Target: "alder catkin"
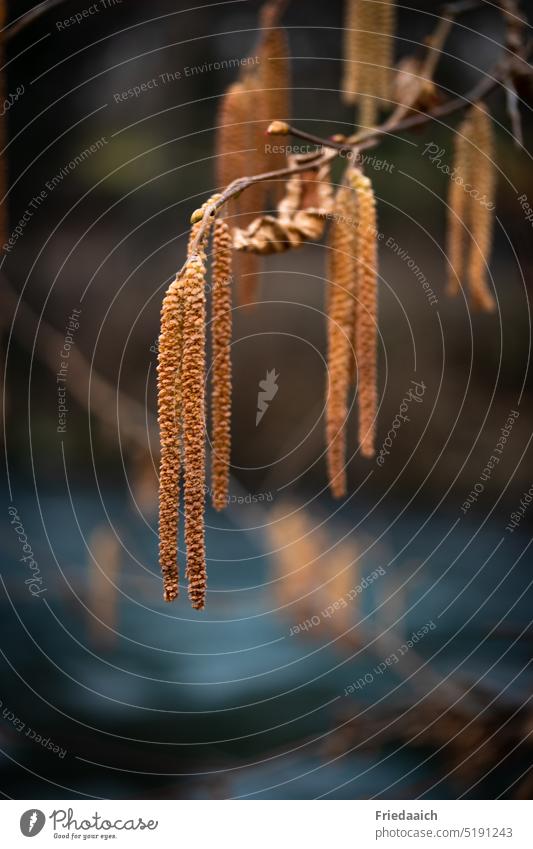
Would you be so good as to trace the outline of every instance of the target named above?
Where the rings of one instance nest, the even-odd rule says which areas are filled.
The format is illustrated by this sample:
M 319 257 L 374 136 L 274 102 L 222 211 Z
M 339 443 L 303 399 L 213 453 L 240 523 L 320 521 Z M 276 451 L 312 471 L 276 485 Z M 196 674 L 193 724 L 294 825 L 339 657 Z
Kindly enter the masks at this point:
M 232 382 L 231 359 L 232 317 L 231 292 L 232 242 L 229 227 L 223 219 L 217 219 L 214 226 L 213 242 L 212 293 L 212 345 L 213 367 L 212 390 L 212 441 L 211 474 L 212 502 L 215 509 L 220 510 L 227 506 L 228 495 L 231 435 L 231 398 Z
M 101 524 L 94 529 L 89 537 L 88 548 L 89 552 L 87 605 L 88 627 L 93 640 L 103 647 L 108 647 L 116 641 L 116 631 L 118 607 L 118 582 L 120 574 L 122 549 L 120 540 L 114 528 Z
M 0 119 L 0 150 L 3 151 L 0 156 L 0 246 L 6 243 L 9 233 L 9 225 L 8 202 L 7 194 L 8 190 L 8 168 L 6 147 L 7 143 L 7 126 L 6 109 Z M 0 46 L 0 103 L 4 104 L 6 96 L 6 72 L 5 68 L 6 58 L 6 53 L 3 41 Z M 0 31 L 3 31 L 7 22 L 7 4 L 4 0 L 0 0 Z
M 187 553 L 187 575 L 189 587 L 189 597 L 194 609 L 204 608 L 207 578 L 205 547 L 205 393 L 205 327 L 206 323 L 205 296 L 205 265 L 200 255 L 191 255 L 182 274 L 183 312 L 183 348 L 181 374 L 181 389 L 183 416 L 185 530 L 185 538 Z
M 376 67 L 376 93 L 384 103 L 389 102 L 391 95 L 391 90 L 394 78 L 393 68 L 394 40 L 396 25 L 396 7 L 395 0 L 381 0 L 381 2 L 375 3 L 376 11 L 375 10 L 376 22 L 375 28 L 377 31 L 375 56 L 374 60 Z
M 259 127 L 261 135 L 259 142 L 263 155 L 263 163 L 262 170 L 276 170 L 284 167 L 286 160 L 283 151 L 268 151 L 265 144 L 264 133 L 267 126 L 274 120 L 290 120 L 290 64 L 288 39 L 285 29 L 278 27 L 264 31 L 259 48 L 260 61 L 258 87 L 260 91 L 260 96 L 255 106 L 261 110 L 261 118 L 265 123 Z M 277 202 L 283 192 L 283 183 L 274 183 L 269 187 Z
M 220 191 L 234 180 L 245 175 L 248 156 L 249 138 L 248 122 L 249 118 L 247 92 L 245 85 L 241 82 L 236 82 L 227 89 L 220 106 L 217 123 L 216 146 L 216 178 Z
M 343 497 L 346 493 L 346 428 L 348 413 L 348 396 L 353 355 L 352 340 L 353 318 L 355 309 L 356 281 L 354 270 L 355 233 L 354 225 L 356 212 L 355 203 L 355 193 L 350 186 L 342 186 L 337 193 L 334 216 L 330 231 L 328 250 L 328 350 L 327 356 L 329 384 L 326 408 L 326 435 L 328 476 L 330 489 L 334 497 Z
M 460 289 L 461 279 L 466 272 L 470 301 L 473 308 L 488 311 L 495 310 L 495 302 L 487 278 L 487 268 L 492 244 L 495 185 L 494 144 L 492 122 L 485 104 L 477 104 L 471 108 L 456 132 L 453 174 L 449 191 L 448 232 L 447 238 L 448 272 L 447 294 L 457 295 Z
M 395 21 L 395 3 L 391 0 L 347 0 L 344 27 L 343 99 L 348 103 L 360 103 L 358 122 L 364 127 L 370 127 L 376 123 L 378 109 L 390 100 L 391 92 Z
M 345 0 L 345 15 L 343 33 L 343 68 L 342 95 L 345 103 L 354 104 L 357 100 L 359 89 L 359 63 L 361 51 L 360 46 L 361 41 L 359 9 L 361 0 Z
M 475 145 L 471 161 L 471 182 L 478 195 L 469 199 L 472 206 L 471 215 L 471 239 L 467 270 L 470 298 L 473 308 L 485 311 L 495 311 L 496 305 L 488 281 L 487 269 L 491 250 L 493 231 L 493 216 L 495 189 L 494 142 L 492 120 L 487 108 L 483 103 L 472 108 L 472 140 Z
M 161 449 L 159 483 L 159 551 L 160 563 L 163 579 L 164 601 L 173 601 L 179 595 L 179 570 L 177 560 L 177 545 L 179 502 L 180 462 L 180 424 L 181 414 L 179 402 L 180 368 L 182 353 L 182 332 L 181 279 L 176 278 L 167 291 L 163 300 L 161 316 L 161 327 L 158 351 L 158 415 Z
M 377 234 L 375 198 L 369 178 L 354 170 L 352 174 L 352 185 L 356 192 L 358 221 L 356 231 L 357 292 L 358 299 L 355 340 L 356 358 L 358 377 L 359 438 L 362 456 L 370 457 L 374 455 L 375 432 L 377 411 Z

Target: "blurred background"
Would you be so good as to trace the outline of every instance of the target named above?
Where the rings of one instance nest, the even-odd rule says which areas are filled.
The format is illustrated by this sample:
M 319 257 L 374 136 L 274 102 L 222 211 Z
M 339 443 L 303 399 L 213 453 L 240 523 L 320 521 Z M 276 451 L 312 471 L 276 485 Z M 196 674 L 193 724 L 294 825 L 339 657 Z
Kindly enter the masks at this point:
M 260 2 L 240 0 L 189 7 L 183 2 L 112 0 L 93 4 L 63 0 L 6 41 L 6 91 L 14 96 L 7 109 L 10 234 L 20 230 L 2 260 L 2 339 L 6 486 L 1 575 L 0 790 L 12 798 L 458 798 L 528 797 L 531 791 L 531 509 L 531 396 L 529 392 L 531 229 L 523 204 L 533 202 L 530 106 L 523 102 L 524 150 L 514 144 L 501 91 L 490 96 L 497 134 L 498 191 L 492 280 L 498 304 L 497 314 L 472 314 L 464 297 L 445 298 L 446 176 L 424 152 L 431 143 L 443 149 L 442 162 L 452 165 L 454 118 L 408 135 L 386 137 L 366 166 L 378 199 L 380 246 L 379 447 L 413 381 L 425 387 L 381 468 L 357 453 L 355 418 L 350 419 L 349 497 L 338 504 L 328 495 L 324 451 L 324 398 L 326 389 L 325 252 L 320 243 L 264 261 L 257 304 L 234 308 L 233 452 L 230 503 L 222 515 L 207 509 L 208 605 L 201 614 L 190 609 L 185 592 L 175 605 L 163 604 L 157 554 L 157 428 L 155 420 L 157 341 L 162 294 L 184 259 L 190 213 L 215 191 L 215 133 L 220 99 L 238 71 L 212 65 L 254 54 Z M 340 101 L 343 3 L 310 4 L 293 1 L 284 16 L 293 57 L 292 123 L 322 136 L 354 131 L 354 110 Z M 463 15 L 446 44 L 436 80 L 449 94 L 467 92 L 500 55 L 504 29 L 496 5 L 487 3 Z M 417 53 L 439 18 L 436 3 L 417 1 L 399 9 L 396 57 Z M 259 424 L 256 419 L 259 383 L 274 368 L 279 389 Z M 11 0 L 8 19 L 17 21 L 34 4 Z M 504 429 L 506 436 L 500 462 L 485 472 Z M 431 304 L 410 259 L 421 269 L 437 299 Z

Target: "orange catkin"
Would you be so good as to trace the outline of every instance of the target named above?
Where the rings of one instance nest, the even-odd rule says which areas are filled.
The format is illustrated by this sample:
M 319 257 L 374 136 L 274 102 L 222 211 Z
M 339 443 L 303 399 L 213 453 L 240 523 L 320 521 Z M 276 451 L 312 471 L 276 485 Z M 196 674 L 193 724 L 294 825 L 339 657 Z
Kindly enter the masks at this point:
M 183 436 L 185 469 L 184 478 L 185 524 L 185 539 L 187 551 L 187 574 L 189 585 L 189 597 L 194 609 L 204 608 L 207 579 L 205 545 L 205 395 L 204 391 L 205 377 L 205 265 L 201 256 L 193 254 L 189 259 L 182 275 L 183 309 L 183 348 L 181 372 L 181 389 L 183 416 Z
M 255 74 L 248 73 L 239 81 L 230 86 L 225 95 L 219 111 L 216 148 L 217 152 L 217 182 L 221 190 L 238 178 L 261 171 L 264 160 L 264 139 L 259 139 L 260 125 L 253 120 L 257 106 L 257 79 Z M 230 200 L 227 209 L 228 219 L 242 227 L 246 226 L 262 211 L 265 194 L 264 187 L 257 183 L 249 187 L 239 198 Z M 240 255 L 235 263 L 234 274 L 236 282 L 237 299 L 240 304 L 247 304 L 255 299 L 259 277 L 259 265 L 257 257 Z
M 330 232 L 328 258 L 328 362 L 329 388 L 326 411 L 326 435 L 328 476 L 331 493 L 337 498 L 346 495 L 346 425 L 348 414 L 348 396 L 351 372 L 353 321 L 355 309 L 354 238 L 355 206 L 355 193 L 351 187 L 342 186 L 337 193 L 334 216 Z
M 249 145 L 248 126 L 249 114 L 247 109 L 248 103 L 245 86 L 240 82 L 236 82 L 227 89 L 220 106 L 217 123 L 216 156 L 216 178 L 220 191 L 234 180 L 246 174 L 247 152 Z
M 261 135 L 259 142 L 264 152 L 263 161 L 265 170 L 274 170 L 285 167 L 286 162 L 284 152 L 269 152 L 265 144 L 264 133 L 267 126 L 274 120 L 289 120 L 290 114 L 290 67 L 288 39 L 285 29 L 276 27 L 264 32 L 259 48 L 260 63 L 258 86 L 260 90 L 259 104 L 262 110 L 261 118 L 265 121 L 265 125 L 259 128 Z M 284 191 L 282 183 L 273 186 L 276 199 L 279 200 Z
M 495 301 L 487 281 L 487 267 L 492 243 L 495 185 L 494 144 L 492 122 L 485 104 L 477 104 L 472 107 L 456 133 L 453 178 L 450 183 L 449 200 L 447 249 L 448 259 L 448 280 L 447 293 L 453 295 L 458 294 L 462 277 L 466 271 L 470 300 L 473 308 L 488 311 L 495 310 Z
M 165 601 L 173 601 L 179 595 L 179 573 L 177 561 L 177 544 L 179 501 L 180 459 L 180 420 L 181 414 L 179 400 L 180 370 L 182 351 L 181 280 L 177 277 L 167 291 L 163 301 L 158 353 L 158 413 L 161 447 L 159 485 L 159 551 Z
M 231 290 L 232 242 L 229 227 L 223 219 L 217 219 L 214 226 L 213 241 L 213 249 L 214 255 L 212 271 L 212 335 L 213 369 L 212 394 L 212 466 L 211 470 L 212 502 L 215 509 L 220 510 L 226 506 L 228 497 L 231 433 L 231 396 L 232 382 L 231 359 L 232 317 Z
M 357 171 L 352 171 L 352 184 L 357 196 L 358 225 L 356 229 L 357 283 L 358 300 L 355 341 L 358 376 L 359 422 L 359 439 L 362 455 L 368 457 L 374 456 L 375 433 L 377 410 L 377 235 L 375 199 L 370 179 Z
M 383 102 L 390 101 L 391 91 L 394 78 L 393 67 L 394 38 L 396 26 L 396 7 L 395 0 L 384 0 L 375 4 L 376 26 L 377 33 L 375 58 L 376 70 L 376 92 Z
M 455 178 L 450 181 L 448 198 L 447 243 L 448 273 L 447 294 L 452 295 L 458 295 L 464 270 L 464 254 L 470 220 L 470 198 L 464 187 L 470 180 L 472 148 L 471 144 L 472 130 L 472 123 L 469 115 L 461 124 L 455 134 L 453 172 Z
M 3 152 L 0 157 L 0 245 L 4 244 L 7 240 L 9 228 L 8 201 L 7 199 L 8 183 L 8 171 L 6 147 L 7 141 L 7 122 L 5 114 L 0 119 L 0 148 Z M 4 43 L 0 48 L 0 102 L 4 104 L 6 92 L 6 73 L 4 65 L 6 60 Z M 3 30 L 6 25 L 7 19 L 7 4 L 4 0 L 0 0 L 0 30 Z
M 495 190 L 494 142 L 492 121 L 487 108 L 483 103 L 472 108 L 472 138 L 477 147 L 472 157 L 472 173 L 471 182 L 479 196 L 470 200 L 472 208 L 471 217 L 471 242 L 467 268 L 470 298 L 473 308 L 485 311 L 494 311 L 496 306 L 487 278 L 487 267 L 491 250 L 493 230 L 493 217 Z

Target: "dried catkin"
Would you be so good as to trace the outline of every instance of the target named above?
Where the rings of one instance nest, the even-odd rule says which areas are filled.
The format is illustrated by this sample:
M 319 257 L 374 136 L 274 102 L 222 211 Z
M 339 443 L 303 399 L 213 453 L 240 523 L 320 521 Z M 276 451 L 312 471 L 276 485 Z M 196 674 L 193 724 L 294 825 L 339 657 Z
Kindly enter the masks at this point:
M 227 506 L 228 496 L 231 435 L 231 392 L 232 384 L 231 361 L 232 318 L 231 289 L 232 240 L 228 224 L 222 219 L 217 219 L 214 226 L 213 242 L 212 291 L 212 344 L 213 366 L 212 393 L 212 466 L 211 470 L 212 502 L 215 509 L 220 510 Z
M 356 282 L 354 269 L 356 198 L 352 187 L 342 186 L 337 193 L 334 216 L 330 231 L 328 250 L 328 365 L 329 387 L 326 409 L 326 435 L 328 476 L 331 493 L 337 498 L 346 495 L 346 428 L 348 413 L 348 396 L 353 355 L 352 339 L 353 319 L 355 308 Z
M 222 189 L 238 178 L 261 171 L 262 158 L 258 148 L 258 124 L 252 120 L 256 110 L 256 78 L 250 73 L 245 78 L 229 87 L 223 99 L 219 113 L 216 148 L 217 154 L 217 185 Z M 231 199 L 227 207 L 227 215 L 234 225 L 245 226 L 263 209 L 264 191 L 260 184 L 253 184 L 239 198 Z M 246 304 L 255 299 L 258 283 L 259 266 L 257 257 L 238 257 L 234 270 L 238 304 Z M 261 149 L 265 149 L 263 140 Z
M 395 3 L 391 0 L 347 0 L 344 32 L 343 97 L 346 103 L 360 103 L 359 123 L 366 127 L 375 124 L 379 107 L 389 100 L 392 80 L 393 48 L 395 21 Z
M 470 299 L 474 308 L 486 311 L 494 311 L 496 305 L 487 280 L 487 268 L 491 250 L 493 230 L 493 215 L 495 191 L 494 142 L 492 120 L 484 103 L 472 108 L 472 138 L 477 148 L 473 151 L 471 182 L 477 193 L 477 198 L 471 198 L 471 240 L 467 271 Z
M 205 347 L 206 302 L 205 291 L 205 265 L 200 255 L 193 255 L 189 259 L 181 278 L 183 298 L 183 348 L 181 374 L 181 389 L 183 416 L 185 534 L 189 596 L 194 609 L 204 608 L 206 588 L 205 525 L 204 517 L 205 503 Z
M 245 175 L 248 157 L 249 139 L 248 123 L 249 117 L 247 91 L 245 85 L 241 82 L 236 82 L 227 89 L 220 106 L 217 123 L 216 154 L 216 178 L 218 186 L 221 190 L 234 180 Z
M 345 16 L 343 34 L 343 70 L 342 93 L 344 101 L 353 105 L 356 101 L 359 91 L 359 61 L 361 53 L 361 39 L 359 12 L 360 0 L 346 0 L 345 7 Z
M 158 354 L 158 415 L 161 447 L 159 485 L 159 552 L 165 601 L 173 601 L 179 593 L 179 572 L 177 560 L 177 545 L 179 502 L 180 460 L 180 423 L 181 413 L 179 406 L 180 367 L 182 354 L 182 332 L 181 281 L 179 277 L 170 285 L 163 299 Z
M 472 148 L 471 144 L 472 122 L 468 116 L 460 125 L 455 135 L 454 146 L 453 179 L 450 181 L 448 199 L 447 242 L 448 274 L 447 293 L 454 296 L 459 292 L 464 269 L 464 257 L 470 223 L 470 197 L 464 189 L 470 178 Z
M 0 245 L 5 244 L 8 236 L 9 227 L 8 204 L 7 194 L 8 188 L 8 169 L 6 148 L 7 140 L 7 120 L 4 109 L 4 113 L 0 118 L 0 150 L 3 151 L 0 156 Z M 6 76 L 5 65 L 6 59 L 4 43 L 2 42 L 0 49 L 0 103 L 5 103 L 6 91 Z M 0 0 L 0 32 L 5 28 L 7 20 L 7 4 L 4 0 Z
M 358 378 L 359 437 L 362 456 L 371 457 L 374 453 L 375 432 L 377 409 L 377 235 L 375 199 L 370 179 L 359 172 L 352 171 L 352 185 L 356 192 L 358 220 L 356 230 L 357 290 L 358 296 L 355 343 Z
M 448 294 L 454 295 L 458 294 L 466 263 L 466 275 L 472 308 L 488 311 L 495 310 L 495 302 L 487 280 L 487 267 L 492 243 L 495 185 L 494 144 L 492 122 L 488 111 L 484 104 L 477 104 L 472 107 L 456 133 L 454 163 L 449 192 L 448 233 L 447 251 L 448 255 Z
M 381 2 L 374 3 L 376 20 L 375 28 L 377 31 L 375 56 L 374 61 L 376 65 L 376 92 L 384 102 L 389 102 L 391 95 L 391 90 L 394 78 L 393 67 L 394 39 L 396 24 L 396 7 L 395 0 L 381 0 Z
M 248 72 L 244 84 L 245 92 L 244 101 L 246 110 L 247 156 L 245 167 L 239 176 L 252 175 L 264 171 L 264 140 L 262 124 L 256 119 L 259 83 L 257 74 Z M 248 256 L 239 256 L 234 266 L 234 276 L 236 284 L 236 297 L 239 305 L 246 305 L 256 300 L 260 278 L 258 257 L 250 255 Z M 264 208 L 266 196 L 265 185 L 258 182 L 248 186 L 238 199 L 237 204 L 238 216 L 236 222 L 239 226 L 247 226 Z

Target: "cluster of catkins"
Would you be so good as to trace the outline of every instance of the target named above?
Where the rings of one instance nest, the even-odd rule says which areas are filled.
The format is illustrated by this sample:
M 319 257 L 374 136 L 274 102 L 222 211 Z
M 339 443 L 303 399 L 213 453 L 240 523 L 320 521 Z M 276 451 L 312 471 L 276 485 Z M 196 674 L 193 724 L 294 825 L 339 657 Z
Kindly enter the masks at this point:
M 180 491 L 183 484 L 188 587 L 193 608 L 204 608 L 207 582 L 204 517 L 206 485 L 205 421 L 207 240 L 212 237 L 211 283 L 212 297 L 211 488 L 213 507 L 221 510 L 228 502 L 231 400 L 231 278 L 235 279 L 237 299 L 244 304 L 255 299 L 259 256 L 285 251 L 322 237 L 327 219 L 331 221 L 328 244 L 326 437 L 329 486 L 334 497 L 343 497 L 347 490 L 347 425 L 352 396 L 356 396 L 358 411 L 358 442 L 362 456 L 373 457 L 377 414 L 377 240 L 376 205 L 371 182 L 352 157 L 335 192 L 330 177 L 330 158 L 321 151 L 293 156 L 267 152 L 265 132 L 288 134 L 288 52 L 286 32 L 270 20 L 273 4 L 267 4 L 261 23 L 257 65 L 243 64 L 238 80 L 225 93 L 219 115 L 217 139 L 217 177 L 221 190 L 247 175 L 265 175 L 274 170 L 291 172 L 289 178 L 248 180 L 245 188 L 239 183 L 226 199 L 218 194 L 193 215 L 187 263 L 168 290 L 163 301 L 158 370 L 158 398 L 161 439 L 160 484 L 160 560 L 166 601 L 178 596 L 179 580 L 177 550 Z M 448 248 L 450 268 L 448 291 L 457 295 L 465 272 L 472 305 L 489 311 L 495 306 L 487 281 L 487 263 L 492 235 L 494 180 L 492 123 L 485 105 L 473 104 L 457 134 L 454 170 L 450 182 Z M 343 91 L 346 101 L 360 104 L 360 122 L 371 126 L 393 92 L 391 71 L 395 8 L 394 0 L 347 0 Z M 395 108 L 429 108 L 436 94 L 428 85 L 415 87 L 410 83 Z

